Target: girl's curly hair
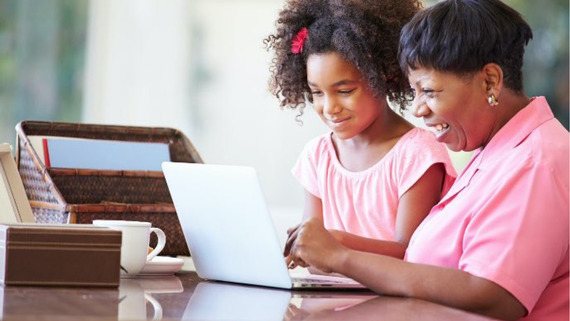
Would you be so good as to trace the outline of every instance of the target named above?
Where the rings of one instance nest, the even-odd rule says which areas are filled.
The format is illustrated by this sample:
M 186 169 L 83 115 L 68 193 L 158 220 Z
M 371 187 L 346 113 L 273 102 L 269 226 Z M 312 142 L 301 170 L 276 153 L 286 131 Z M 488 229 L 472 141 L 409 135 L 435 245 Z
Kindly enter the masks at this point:
M 271 76 L 268 89 L 281 101 L 280 106 L 298 110 L 302 116 L 307 100 L 312 103 L 312 97 L 307 83 L 306 64 L 309 55 L 335 52 L 354 65 L 361 73 L 376 97 L 386 96 L 399 107 L 400 112 L 404 111 L 411 96 L 409 82 L 399 67 L 398 56 L 398 49 L 400 30 L 422 7 L 420 0 L 287 0 L 276 23 L 276 32 L 263 40 L 267 50 L 274 50 L 274 56 L 270 68 Z M 303 28 L 308 28 L 308 35 L 301 53 L 295 54 L 291 52 L 292 39 Z

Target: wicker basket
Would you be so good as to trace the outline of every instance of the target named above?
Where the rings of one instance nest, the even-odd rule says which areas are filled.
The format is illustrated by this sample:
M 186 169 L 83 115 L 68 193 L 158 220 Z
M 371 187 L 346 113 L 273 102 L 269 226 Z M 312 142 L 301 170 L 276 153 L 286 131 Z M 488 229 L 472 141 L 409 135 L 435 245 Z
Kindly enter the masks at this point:
M 162 171 L 134 171 L 46 168 L 31 145 L 28 136 L 35 135 L 141 142 L 168 143 L 171 160 L 177 162 L 203 163 L 202 159 L 189 140 L 180 131 L 168 128 L 137 127 L 37 121 L 22 121 L 16 127 L 17 137 L 16 162 L 37 223 L 77 223 L 90 224 L 95 219 L 147 221 L 162 229 L 167 234 L 167 243 L 161 255 L 190 255 Z M 156 237 L 152 234 L 151 247 L 156 243 Z

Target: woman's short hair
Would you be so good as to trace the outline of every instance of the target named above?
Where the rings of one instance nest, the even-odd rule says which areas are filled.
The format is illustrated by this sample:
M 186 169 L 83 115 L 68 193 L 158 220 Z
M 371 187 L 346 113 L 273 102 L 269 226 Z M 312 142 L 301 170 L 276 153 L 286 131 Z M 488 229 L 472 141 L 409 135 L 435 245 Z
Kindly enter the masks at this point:
M 532 31 L 529 25 L 519 13 L 499 0 L 447 0 L 438 3 L 417 14 L 410 22 L 405 25 L 400 35 L 399 58 L 400 65 L 404 72 L 408 73 L 408 68 L 415 69 L 419 67 L 427 68 L 464 75 L 478 71 L 488 63 L 496 63 L 502 68 L 505 86 L 518 93 L 522 92 L 522 70 L 524 50 L 532 36 Z

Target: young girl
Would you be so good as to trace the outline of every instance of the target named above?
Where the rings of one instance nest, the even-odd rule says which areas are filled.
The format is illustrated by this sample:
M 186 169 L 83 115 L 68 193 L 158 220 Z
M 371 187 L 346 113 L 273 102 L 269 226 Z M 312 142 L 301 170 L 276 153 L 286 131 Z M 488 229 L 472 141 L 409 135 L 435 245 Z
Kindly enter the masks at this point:
M 307 100 L 331 131 L 310 141 L 306 146 L 293 169 L 293 174 L 306 189 L 305 219 L 316 217 L 323 221 L 324 225 L 343 244 L 353 249 L 384 254 L 402 258 L 412 233 L 452 182 L 455 174 L 445 147 L 435 141 L 434 135 L 426 130 L 415 128 L 390 108 L 388 99 L 403 111 L 411 95 L 408 82 L 398 66 L 397 52 L 400 29 L 420 8 L 420 2 L 411 0 L 368 0 L 352 1 L 292 0 L 287 2 L 278 19 L 276 32 L 265 40 L 266 46 L 275 52 L 272 68 L 271 91 L 280 99 L 282 107 L 298 108 L 302 115 Z

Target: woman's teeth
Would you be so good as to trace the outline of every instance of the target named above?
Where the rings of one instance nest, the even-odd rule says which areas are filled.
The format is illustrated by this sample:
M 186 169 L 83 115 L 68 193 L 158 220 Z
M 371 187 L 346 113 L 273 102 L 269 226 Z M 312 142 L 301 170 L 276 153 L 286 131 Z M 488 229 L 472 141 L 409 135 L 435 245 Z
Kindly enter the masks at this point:
M 435 127 L 437 131 L 441 131 L 448 128 L 449 126 L 448 124 L 444 123 L 442 124 L 437 124 Z

